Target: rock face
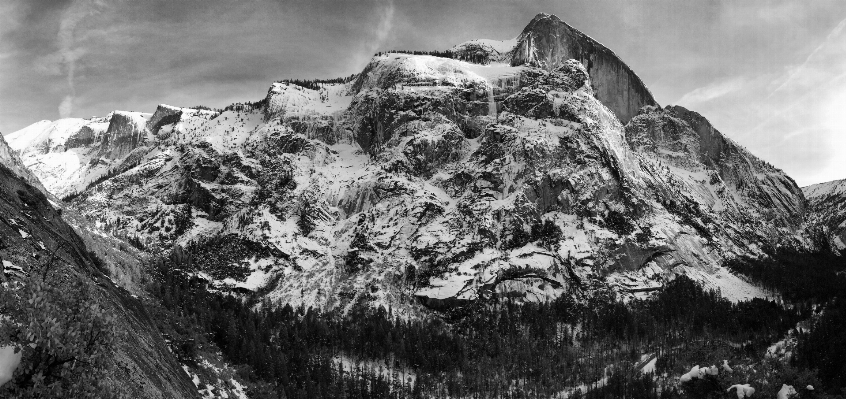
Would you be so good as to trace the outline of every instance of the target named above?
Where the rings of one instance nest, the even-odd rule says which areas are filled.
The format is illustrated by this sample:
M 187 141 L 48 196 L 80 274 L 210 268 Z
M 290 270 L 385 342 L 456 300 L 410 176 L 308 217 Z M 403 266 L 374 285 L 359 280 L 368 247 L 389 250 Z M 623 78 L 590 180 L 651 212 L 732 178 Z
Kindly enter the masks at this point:
M 846 179 L 811 185 L 801 189 L 808 201 L 810 213 L 808 220 L 809 227 L 817 234 L 817 239 L 820 244 L 842 254 L 846 248 Z
M 181 119 L 183 111 L 181 108 L 169 106 L 161 103 L 146 124 L 146 128 L 154 134 L 157 134 L 160 128 L 165 125 L 178 123 Z
M 473 62 L 426 55 L 388 54 L 375 57 L 351 83 L 302 87 L 292 83 L 274 82 L 263 100 L 212 113 L 162 106 L 147 121 L 134 150 L 128 143 L 96 161 L 110 166 L 90 166 L 66 177 L 71 183 L 49 180 L 50 191 L 80 188 L 70 205 L 120 233 L 137 235 L 150 252 L 176 248 L 207 260 L 197 265 L 217 288 L 258 290 L 275 302 L 343 308 L 356 301 L 419 312 L 426 307 L 442 310 L 501 295 L 537 301 L 582 292 L 598 285 L 609 285 L 622 295 L 637 295 L 654 289 L 676 274 L 685 274 L 735 300 L 764 294 L 720 266 L 726 258 L 759 254 L 773 245 L 804 245 L 799 233 L 806 203 L 793 180 L 733 143 L 697 114 L 678 107 L 659 108 L 638 78 L 611 52 L 552 16 L 540 15 L 512 43 L 476 41 L 459 45 Z M 93 121 L 45 123 L 32 128 L 14 146 L 45 181 L 58 170 L 38 168 L 60 158 L 61 134 L 50 133 L 53 125 L 71 126 L 74 133 Z M 64 145 L 64 153 L 87 154 L 101 141 L 95 140 L 87 150 Z M 50 151 L 41 150 L 50 136 Z
M 670 106 L 665 109 L 647 108 L 626 125 L 626 135 L 628 142 L 646 158 L 660 161 L 664 168 L 686 173 L 695 179 L 700 179 L 700 187 L 688 187 L 688 189 L 705 189 L 696 195 L 705 200 L 705 205 L 735 219 L 734 223 L 757 225 L 770 237 L 779 236 L 779 231 L 798 232 L 806 211 L 806 205 L 801 191 L 793 180 L 781 171 L 759 159 L 721 134 L 701 115 L 678 106 Z
M 100 140 L 99 145 L 99 156 L 111 159 L 118 159 L 123 157 L 142 144 L 146 136 L 145 127 L 148 117 L 134 113 L 114 111 L 109 120 L 109 125 L 105 133 Z
M 512 52 L 511 65 L 535 64 L 548 69 L 553 68 L 570 59 L 578 60 L 585 66 L 591 78 L 596 98 L 609 108 L 621 122 L 625 123 L 635 116 L 640 108 L 647 105 L 658 105 L 652 95 L 638 76 L 610 50 L 581 32 L 571 27 L 554 15 L 539 14 L 526 27 L 517 39 L 517 44 Z
M 63 219 L 60 210 L 55 208 L 43 193 L 16 172 L 18 165 L 11 163 L 5 155 L 5 144 L 0 138 L 0 259 L 27 274 L 51 255 L 50 249 L 58 248 L 56 255 L 71 267 L 61 285 L 73 279 L 79 279 L 92 290 L 94 299 L 114 320 L 117 336 L 114 350 L 111 354 L 118 365 L 107 372 L 111 385 L 122 387 L 130 397 L 159 398 L 197 398 L 196 389 L 171 353 L 143 306 L 126 291 L 117 287 L 96 267 L 82 240 Z

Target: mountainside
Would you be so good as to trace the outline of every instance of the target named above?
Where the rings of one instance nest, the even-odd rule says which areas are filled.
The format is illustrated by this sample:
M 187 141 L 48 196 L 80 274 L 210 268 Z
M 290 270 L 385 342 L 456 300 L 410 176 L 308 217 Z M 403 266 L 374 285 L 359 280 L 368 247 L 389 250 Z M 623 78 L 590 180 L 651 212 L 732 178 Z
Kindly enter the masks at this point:
M 819 229 L 828 242 L 829 246 L 834 250 L 841 253 L 846 249 L 846 180 L 838 180 L 829 182 L 817 184 L 801 188 L 808 201 L 809 207 L 809 225 Z
M 625 297 L 655 290 L 678 273 L 687 275 L 735 300 L 765 294 L 720 265 L 726 259 L 759 253 L 777 245 L 802 246 L 801 229 L 806 204 L 799 188 L 783 172 L 761 161 L 714 129 L 702 116 L 679 107 L 660 108 L 638 77 L 609 50 L 552 16 L 541 14 L 513 41 L 476 40 L 454 47 L 452 58 L 392 53 L 377 56 L 349 83 L 316 83 L 311 87 L 288 82 L 273 83 L 263 100 L 214 111 L 161 105 L 151 114 L 116 111 L 106 117 L 40 122 L 7 137 L 10 144 L 52 193 L 114 235 L 129 237 L 151 253 L 174 248 L 173 256 L 218 288 L 256 291 L 275 302 L 338 308 L 361 302 L 417 311 L 421 305 L 444 312 L 495 295 L 536 300 L 583 292 L 607 284 Z
M 94 302 L 110 317 L 114 317 L 115 337 L 114 350 L 108 354 L 116 366 L 107 372 L 106 385 L 116 387 L 131 397 L 168 398 L 196 397 L 196 390 L 168 349 L 143 306 L 126 291 L 116 287 L 97 265 L 97 261 L 87 249 L 83 241 L 63 219 L 61 211 L 37 188 L 30 184 L 28 174 L 18 175 L 20 164 L 16 162 L 5 142 L 0 137 L 0 257 L 3 267 L 0 277 L 5 289 L 11 289 L 13 281 L 28 275 L 41 274 L 44 267 L 51 267 L 62 271 L 62 277 L 51 282 L 69 290 L 83 288 L 92 292 Z M 62 309 L 70 319 L 80 309 Z M 4 303 L 4 313 L 10 304 Z M 29 305 L 37 306 L 30 300 Z

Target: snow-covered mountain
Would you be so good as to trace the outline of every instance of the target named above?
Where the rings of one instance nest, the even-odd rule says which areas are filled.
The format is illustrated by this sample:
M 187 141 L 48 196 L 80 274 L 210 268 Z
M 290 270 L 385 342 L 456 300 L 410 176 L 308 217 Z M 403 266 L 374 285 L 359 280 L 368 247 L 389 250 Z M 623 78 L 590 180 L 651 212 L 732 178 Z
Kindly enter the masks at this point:
M 831 249 L 841 253 L 846 249 L 846 179 L 811 185 L 803 188 L 803 192 L 809 203 L 809 225 L 817 230 L 827 242 Z
M 680 107 L 659 107 L 641 80 L 611 51 L 551 15 L 540 14 L 512 41 L 473 40 L 452 48 L 453 58 L 393 53 L 378 55 L 349 83 L 318 84 L 310 88 L 288 82 L 273 83 L 263 100 L 215 111 L 161 105 L 151 114 L 115 111 L 103 118 L 42 121 L 6 137 L 48 189 L 113 234 L 140 242 L 153 254 L 175 247 L 174 255 L 219 287 L 256 290 L 274 301 L 339 308 L 358 302 L 393 305 L 395 309 L 419 309 L 420 305 L 445 310 L 497 294 L 539 300 L 608 284 L 627 296 L 653 290 L 677 274 L 687 274 L 735 300 L 764 294 L 720 265 L 726 258 L 760 254 L 764 248 L 780 245 L 805 246 L 801 232 L 806 200 L 792 179 L 726 138 L 700 115 Z

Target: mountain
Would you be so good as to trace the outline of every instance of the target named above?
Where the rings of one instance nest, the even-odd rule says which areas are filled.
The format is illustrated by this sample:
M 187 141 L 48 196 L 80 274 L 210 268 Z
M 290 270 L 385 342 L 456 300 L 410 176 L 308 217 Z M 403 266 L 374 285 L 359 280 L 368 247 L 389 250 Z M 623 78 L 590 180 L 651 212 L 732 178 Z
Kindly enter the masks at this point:
M 842 253 L 846 247 L 846 180 L 838 180 L 829 182 L 816 184 L 801 188 L 809 204 L 809 225 L 817 229 L 822 234 L 829 247 L 837 252 Z
M 50 191 L 112 235 L 132 240 L 152 255 L 172 250 L 171 257 L 218 289 L 255 292 L 274 302 L 344 309 L 356 303 L 389 305 L 403 312 L 449 311 L 485 298 L 504 295 L 530 301 L 583 293 L 599 286 L 610 286 L 626 297 L 656 290 L 676 275 L 686 275 L 734 300 L 765 295 L 761 290 L 721 266 L 726 259 L 763 254 L 768 247 L 807 245 L 801 228 L 807 205 L 801 191 L 786 174 L 757 158 L 719 132 L 703 116 L 680 107 L 660 107 L 639 78 L 613 52 L 551 15 L 540 14 L 512 41 L 475 40 L 457 45 L 445 56 L 395 53 L 379 54 L 353 79 L 324 82 L 273 82 L 262 100 L 216 110 L 159 105 L 153 113 L 114 111 L 105 117 L 40 122 L 6 137 L 11 145 Z
M 0 137 L 0 229 L 0 260 L 3 266 L 0 278 L 4 285 L 4 290 L 15 285 L 5 285 L 22 277 L 41 274 L 44 267 L 52 267 L 61 272 L 61 276 L 48 282 L 60 290 L 83 290 L 91 293 L 94 302 L 112 321 L 114 328 L 114 348 L 108 353 L 115 367 L 107 371 L 105 386 L 119 387 L 129 397 L 162 398 L 187 398 L 196 396 L 196 389 L 173 356 L 141 303 L 127 291 L 117 287 L 103 272 L 101 261 L 89 251 L 84 242 L 63 219 L 62 210 L 31 182 L 34 177 L 21 167 L 20 160 Z M 81 309 L 60 309 L 69 319 Z M 63 325 L 53 320 L 52 332 L 61 334 Z M 45 298 L 32 298 L 29 303 L 39 300 L 43 302 Z M 5 313 L 11 304 L 3 303 Z M 61 342 L 74 341 L 64 336 Z M 37 351 L 45 348 L 33 347 Z

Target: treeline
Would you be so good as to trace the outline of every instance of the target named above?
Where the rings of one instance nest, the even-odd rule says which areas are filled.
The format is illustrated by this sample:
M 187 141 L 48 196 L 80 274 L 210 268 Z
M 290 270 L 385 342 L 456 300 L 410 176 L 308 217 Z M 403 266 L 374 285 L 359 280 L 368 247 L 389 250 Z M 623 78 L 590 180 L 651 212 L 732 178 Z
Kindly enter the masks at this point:
M 480 64 L 487 64 L 491 62 L 490 56 L 485 52 L 480 51 L 472 52 L 454 52 L 450 50 L 438 51 L 422 51 L 400 50 L 388 50 L 390 51 L 380 52 L 373 55 L 380 56 L 394 53 L 395 54 L 425 55 L 458 60 Z
M 321 90 L 322 85 L 331 84 L 344 84 L 349 82 L 353 80 L 357 75 L 353 74 L 346 77 L 341 77 L 329 79 L 313 79 L 309 80 L 301 79 L 286 79 L 277 82 L 280 83 L 286 83 L 295 85 L 309 89 L 314 90 Z
M 426 55 L 444 58 L 454 59 L 456 54 L 449 50 L 441 51 L 422 51 L 400 50 L 388 50 L 388 51 L 376 53 L 374 56 L 380 56 L 393 53 L 398 54 L 422 55 Z
M 750 359 L 759 356 L 800 320 L 809 317 L 809 310 L 799 307 L 786 309 L 773 302 L 759 299 L 734 304 L 683 276 L 667 284 L 653 299 L 622 303 L 609 291 L 599 291 L 584 301 L 575 301 L 567 296 L 545 303 L 521 303 L 511 300 L 473 304 L 460 321 L 449 324 L 434 316 L 423 319 L 403 320 L 387 309 L 356 306 L 346 314 L 287 306 L 279 307 L 206 290 L 206 281 L 179 272 L 182 265 L 170 261 L 160 263 L 160 273 L 150 289 L 165 307 L 191 321 L 199 333 L 214 342 L 232 364 L 247 365 L 264 384 L 268 397 L 339 397 L 341 390 L 346 397 L 455 397 L 549 397 L 575 386 L 602 387 L 588 397 L 615 397 L 620 392 L 640 392 L 632 397 L 655 397 L 661 391 L 666 398 L 675 394 L 675 383 L 642 377 L 639 370 L 609 372 L 620 365 L 634 365 L 643 353 L 656 357 L 656 371 L 680 374 L 694 364 L 718 364 L 724 359 Z M 340 359 L 359 359 L 386 366 L 384 371 L 363 367 L 355 374 L 339 369 Z M 387 378 L 402 371 L 410 371 L 415 377 L 413 383 L 401 378 Z
M 231 104 L 227 106 L 223 109 L 218 111 L 219 114 L 227 111 L 242 112 L 248 112 L 253 110 L 262 109 L 264 108 L 267 102 L 266 98 L 256 101 L 252 102 L 236 103 Z

